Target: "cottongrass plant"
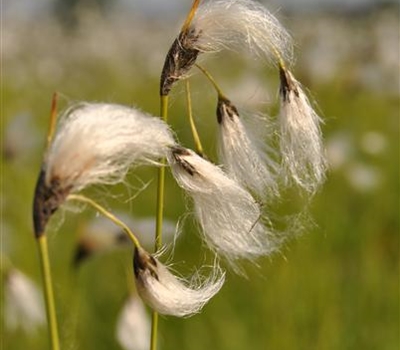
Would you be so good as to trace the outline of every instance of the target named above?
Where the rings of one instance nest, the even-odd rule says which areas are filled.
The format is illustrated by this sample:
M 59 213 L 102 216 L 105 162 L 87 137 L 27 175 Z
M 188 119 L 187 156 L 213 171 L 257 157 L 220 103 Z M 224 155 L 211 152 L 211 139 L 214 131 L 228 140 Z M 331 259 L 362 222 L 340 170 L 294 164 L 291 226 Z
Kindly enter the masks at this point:
M 149 316 L 142 301 L 137 294 L 136 290 L 128 282 L 128 288 L 129 292 L 122 306 L 116 323 L 115 334 L 116 339 L 124 350 L 144 350 L 149 349 L 151 325 Z M 93 257 L 108 251 L 112 251 L 122 247 L 126 247 L 129 242 L 120 226 L 109 220 L 104 217 L 97 217 L 81 230 L 77 245 L 74 263 L 74 267 L 78 268 L 87 260 Z
M 52 349 L 59 350 L 59 346 L 57 321 L 55 315 L 55 308 L 45 229 L 48 221 L 52 215 L 65 200 L 76 201 L 89 205 L 121 228 L 131 240 L 135 248 L 135 272 L 139 293 L 153 308 L 170 315 L 188 316 L 200 311 L 210 298 L 219 291 L 225 281 L 222 273 L 217 280 L 214 273 L 221 270 L 215 266 L 211 277 L 201 285 L 185 284 L 164 266 L 143 249 L 137 237 L 125 223 L 90 198 L 74 193 L 90 185 L 99 184 L 112 184 L 122 181 L 128 169 L 134 165 L 143 164 L 162 165 L 158 160 L 177 144 L 168 126 L 162 120 L 123 106 L 104 104 L 80 104 L 69 109 L 62 117 L 57 131 L 55 131 L 55 100 L 54 98 L 46 155 L 41 168 L 35 192 L 33 211 L 35 234 L 38 241 L 45 287 L 45 296 Z M 176 300 L 181 296 L 181 309 L 173 311 L 177 305 Z M 156 292 L 158 286 L 160 293 Z
M 269 121 L 265 116 L 257 115 L 252 115 L 248 116 L 247 121 L 239 115 L 239 112 L 235 105 L 225 96 L 209 72 L 202 67 L 198 65 L 197 66 L 211 82 L 217 93 L 217 104 L 216 113 L 218 125 L 218 131 L 219 159 L 225 171 L 228 175 L 257 196 L 262 201 L 271 200 L 271 197 L 278 194 L 278 188 L 277 179 L 278 165 L 276 161 L 276 152 L 267 143 L 267 129 Z
M 153 117 L 136 109 L 114 104 L 96 103 L 78 103 L 69 108 L 61 117 L 59 127 L 44 159 L 35 194 L 35 227 L 36 235 L 42 234 L 49 217 L 65 199 L 69 193 L 77 192 L 90 185 L 99 184 L 114 184 L 121 181 L 129 169 L 135 165 L 148 164 L 158 164 L 158 160 L 166 154 L 168 148 L 176 143 L 169 127 L 158 118 Z
M 225 257 L 234 266 L 237 259 L 247 259 L 251 260 L 264 255 L 268 255 L 277 250 L 278 246 L 278 237 L 270 231 L 264 221 L 260 206 L 248 191 L 231 178 L 219 167 L 199 156 L 192 150 L 179 147 L 175 147 L 167 157 L 175 179 L 179 185 L 191 196 L 194 202 L 194 209 L 196 218 L 200 225 L 203 236 L 208 246 L 218 254 Z
M 280 110 L 279 120 L 281 137 L 280 142 L 280 148 L 282 156 L 283 170 L 287 181 L 292 178 L 296 184 L 311 194 L 315 192 L 324 180 L 327 167 L 322 140 L 322 134 L 320 126 L 321 119 L 312 107 L 310 102 L 300 84 L 289 70 L 282 67 L 280 69 L 280 79 L 281 83 L 280 90 Z
M 137 293 L 152 310 L 150 349 L 157 350 L 158 314 L 186 317 L 199 313 L 207 302 L 221 289 L 225 281 L 225 273 L 219 266 L 217 256 L 208 277 L 197 275 L 184 280 L 161 262 L 165 169 L 168 165 L 177 183 L 193 200 L 194 214 L 206 244 L 215 255 L 223 257 L 236 272 L 241 272 L 240 261 L 247 260 L 257 264 L 257 259 L 278 252 L 284 237 L 273 228 L 266 210 L 272 199 L 280 195 L 280 176 L 288 186 L 291 179 L 309 194 L 314 194 L 323 181 L 326 169 L 319 118 L 299 83 L 289 69 L 293 62 L 293 47 L 291 37 L 274 16 L 260 4 L 252 0 L 194 0 L 191 10 L 166 56 L 160 78 L 160 118 L 153 117 L 136 109 L 113 104 L 97 103 L 82 103 L 74 105 L 63 114 L 55 132 L 55 107 L 53 106 L 47 148 L 36 187 L 33 212 L 35 234 L 38 239 L 44 282 L 50 337 L 53 350 L 59 350 L 57 327 L 45 231 L 48 220 L 65 200 L 83 203 L 91 207 L 122 229 L 134 245 L 133 268 Z M 206 70 L 201 69 L 209 77 L 218 93 L 217 118 L 219 126 L 220 166 L 208 160 L 192 117 L 189 83 L 186 83 L 189 120 L 197 149 L 201 155 L 179 144 L 168 124 L 168 98 L 174 84 L 187 77 L 200 54 L 221 51 L 226 49 L 264 60 L 266 65 L 278 67 L 280 74 L 280 114 L 277 121 L 280 148 L 277 152 L 281 161 L 278 168 L 275 162 L 275 154 L 267 144 L 263 133 L 252 131 L 240 116 L 237 108 L 220 90 Z M 117 184 L 123 180 L 128 170 L 142 164 L 158 166 L 157 196 L 154 253 L 150 254 L 127 224 L 93 200 L 76 193 L 91 185 Z M 134 307 L 127 306 L 121 317 L 119 339 L 124 347 L 129 348 L 128 342 L 134 342 L 128 335 L 129 324 L 127 320 Z
M 274 158 L 274 152 L 266 143 L 263 134 L 260 130 L 253 130 L 242 120 L 237 109 L 230 100 L 219 98 L 217 110 L 219 129 L 219 157 L 228 175 L 254 193 L 263 200 L 271 200 L 271 197 L 278 194 L 277 174 L 278 166 Z M 264 128 L 268 120 L 259 116 L 251 116 L 253 120 L 253 128 L 257 127 Z
M 222 288 L 225 280 L 225 274 L 217 265 L 212 268 L 212 274 L 207 278 L 201 281 L 195 278 L 188 282 L 173 275 L 170 270 L 157 259 L 141 248 L 136 248 L 134 256 L 134 268 L 137 290 L 142 299 L 154 310 L 163 315 L 170 315 L 180 317 L 187 317 L 192 315 L 201 311 L 202 307 Z
M 173 43 L 167 55 L 161 76 L 160 95 L 168 95 L 174 83 L 186 75 L 195 63 L 199 54 L 216 52 L 226 49 L 237 51 L 244 51 L 257 56 L 271 63 L 277 63 L 277 56 L 291 63 L 293 55 L 292 41 L 290 36 L 276 18 L 262 5 L 252 0 L 195 0 L 191 10 L 178 36 Z

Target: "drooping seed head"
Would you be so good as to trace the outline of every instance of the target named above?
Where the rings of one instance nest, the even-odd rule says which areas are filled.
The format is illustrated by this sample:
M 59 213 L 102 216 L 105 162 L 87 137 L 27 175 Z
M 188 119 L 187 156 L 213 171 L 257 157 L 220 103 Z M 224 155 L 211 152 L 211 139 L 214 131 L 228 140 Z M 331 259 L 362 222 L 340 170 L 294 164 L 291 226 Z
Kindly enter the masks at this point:
M 279 118 L 280 128 L 280 148 L 282 155 L 283 169 L 286 180 L 291 179 L 298 185 L 309 193 L 314 193 L 323 182 L 325 178 L 325 174 L 327 167 L 322 140 L 322 134 L 320 126 L 322 120 L 313 109 L 310 102 L 302 88 L 300 83 L 296 80 L 291 72 L 280 67 L 280 79 L 281 83 L 280 90 L 281 109 Z
M 199 283 L 195 281 L 186 282 L 172 274 L 167 267 L 141 248 L 136 248 L 134 256 L 134 270 L 137 290 L 141 298 L 154 310 L 161 314 L 182 317 L 187 317 L 200 312 L 203 307 L 221 288 L 225 279 L 225 274 L 221 271 L 219 267 L 214 267 L 211 275 Z
M 193 199 L 196 218 L 201 227 L 203 237 L 210 248 L 227 259 L 234 266 L 236 260 L 242 258 L 252 260 L 260 256 L 268 255 L 277 250 L 279 245 L 279 241 L 276 235 L 266 226 L 259 206 L 250 193 L 223 172 L 221 168 L 202 158 L 189 149 L 175 147 L 167 157 L 174 177 L 178 183 Z
M 264 199 L 267 194 L 272 195 L 277 193 L 276 173 L 277 169 L 277 165 L 273 159 L 273 153 L 272 148 L 267 147 L 265 136 L 265 132 L 259 132 L 266 129 L 267 120 L 258 116 L 252 116 L 253 127 L 248 124 L 240 117 L 237 109 L 230 101 L 225 98 L 219 97 L 217 109 L 217 117 L 219 124 L 219 152 L 220 160 L 224 167 L 228 175 L 252 192 L 259 198 Z
M 45 157 L 36 187 L 33 210 L 34 223 L 36 236 L 42 235 L 49 219 L 65 199 L 69 193 L 79 191 L 88 186 L 96 184 L 113 184 L 121 181 L 129 169 L 135 165 L 147 164 L 158 165 L 158 160 L 166 155 L 167 150 L 175 143 L 173 135 L 167 124 L 157 118 L 144 113 L 136 109 L 114 104 L 96 103 L 80 103 L 69 108 L 61 117 L 57 131 Z
M 199 6 L 191 12 L 192 16 L 187 24 L 172 45 L 167 55 L 161 76 L 160 95 L 167 95 L 175 82 L 183 77 L 192 67 L 200 53 L 215 52 L 225 49 L 236 51 L 244 51 L 251 55 L 255 55 L 274 64 L 280 61 L 292 62 L 293 53 L 291 37 L 277 20 L 265 7 L 253 0 L 206 0 L 201 2 Z

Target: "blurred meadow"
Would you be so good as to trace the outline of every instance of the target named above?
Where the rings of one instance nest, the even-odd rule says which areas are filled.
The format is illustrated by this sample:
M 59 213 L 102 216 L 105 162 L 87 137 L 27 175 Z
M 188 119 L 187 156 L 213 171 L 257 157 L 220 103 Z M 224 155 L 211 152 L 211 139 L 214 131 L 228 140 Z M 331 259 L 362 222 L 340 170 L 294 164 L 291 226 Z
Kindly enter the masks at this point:
M 339 350 L 394 350 L 399 348 L 399 81 L 399 6 L 395 3 L 383 5 L 373 3 L 341 11 L 338 6 L 301 10 L 283 7 L 275 0 L 270 7 L 294 37 L 297 53 L 295 73 L 310 91 L 324 120 L 323 130 L 330 168 L 326 183 L 312 201 L 309 210 L 312 218 L 303 234 L 288 242 L 281 254 L 259 261 L 259 267 L 246 266 L 247 279 L 228 271 L 225 285 L 200 314 L 187 319 L 160 317 L 159 348 L 165 350 L 190 349 L 243 350 L 247 349 L 272 350 L 316 349 Z M 74 101 L 104 101 L 136 106 L 154 115 L 159 115 L 158 80 L 166 53 L 180 27 L 190 2 L 174 1 L 169 9 L 120 2 L 119 6 L 100 1 L 78 6 L 72 1 L 39 1 L 37 7 L 25 9 L 8 0 L 2 3 L 2 81 L 1 104 L 2 131 L 1 174 L 1 254 L 8 257 L 15 266 L 40 285 L 41 281 L 37 249 L 32 231 L 31 208 L 34 188 L 43 155 L 52 93 L 60 92 L 60 111 Z M 120 350 L 115 335 L 118 315 L 133 283 L 132 248 L 120 248 L 103 252 L 85 261 L 76 269 L 73 264 L 78 236 L 97 215 L 90 207 L 82 211 L 72 208 L 59 211 L 51 221 L 48 234 L 62 349 Z M 274 69 L 251 57 L 223 52 L 200 60 L 235 104 L 247 111 L 260 110 L 273 116 L 277 112 L 278 77 Z M 188 275 L 211 258 L 204 248 L 192 219 L 185 215 L 191 204 L 168 173 L 164 216 L 173 222 L 180 222 L 182 230 L 172 255 L 164 256 L 182 275 Z M 126 184 L 112 187 L 92 188 L 86 192 L 112 211 L 135 218 L 154 216 L 156 204 L 156 168 L 142 168 L 129 174 Z M 216 147 L 215 93 L 203 76 L 194 70 L 191 82 L 194 114 L 207 155 L 215 161 Z M 40 350 L 48 348 L 47 327 L 42 327 L 32 334 L 8 329 L 4 319 L 4 280 L 2 276 L 1 350 Z M 184 84 L 180 83 L 172 91 L 169 120 L 182 144 L 194 148 L 187 117 Z M 279 211 L 290 211 L 302 200 L 293 192 L 288 201 L 279 205 Z

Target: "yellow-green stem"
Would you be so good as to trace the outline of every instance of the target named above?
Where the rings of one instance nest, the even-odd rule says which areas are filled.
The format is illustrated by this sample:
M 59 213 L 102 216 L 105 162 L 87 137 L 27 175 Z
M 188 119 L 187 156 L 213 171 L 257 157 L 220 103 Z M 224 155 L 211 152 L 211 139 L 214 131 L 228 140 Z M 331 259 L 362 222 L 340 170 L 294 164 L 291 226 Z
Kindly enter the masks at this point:
M 51 345 L 51 350 L 60 350 L 57 321 L 56 314 L 54 296 L 52 284 L 50 265 L 47 242 L 47 237 L 43 234 L 37 239 L 39 251 L 41 269 L 42 271 L 42 276 L 44 283 L 44 293 L 46 308 L 48 326 Z
M 56 126 L 57 116 L 57 109 L 58 95 L 56 91 L 53 95 L 51 109 L 49 125 L 47 139 L 47 144 L 46 148 L 48 149 L 54 136 Z
M 190 90 L 190 85 L 189 80 L 186 80 L 186 93 L 187 103 L 188 115 L 192 133 L 195 145 L 196 150 L 199 154 L 203 156 L 204 153 L 200 138 L 194 121 L 192 110 L 192 106 Z
M 162 164 L 158 171 L 157 201 L 156 208 L 156 219 L 155 242 L 155 250 L 156 252 L 161 248 L 162 244 L 162 232 L 163 216 L 164 200 L 165 178 L 165 166 L 166 162 L 163 158 Z M 152 323 L 150 345 L 150 350 L 157 350 L 158 319 L 158 314 L 155 310 L 152 313 Z M 164 95 L 160 97 L 160 114 L 163 121 L 168 122 L 168 95 Z
M 69 200 L 73 200 L 80 201 L 80 202 L 88 204 L 94 208 L 102 214 L 102 215 L 106 217 L 124 230 L 127 234 L 131 240 L 135 247 L 140 248 L 141 246 L 139 241 L 137 238 L 125 223 L 124 223 L 120 220 L 114 215 L 99 204 L 93 200 L 89 198 L 82 195 L 70 194 L 67 199 Z
M 219 86 L 216 82 L 214 78 L 212 76 L 206 69 L 201 66 L 197 64 L 195 64 L 198 69 L 205 75 L 214 87 L 219 97 L 219 98 L 226 99 L 227 99 L 225 95 L 223 93 Z

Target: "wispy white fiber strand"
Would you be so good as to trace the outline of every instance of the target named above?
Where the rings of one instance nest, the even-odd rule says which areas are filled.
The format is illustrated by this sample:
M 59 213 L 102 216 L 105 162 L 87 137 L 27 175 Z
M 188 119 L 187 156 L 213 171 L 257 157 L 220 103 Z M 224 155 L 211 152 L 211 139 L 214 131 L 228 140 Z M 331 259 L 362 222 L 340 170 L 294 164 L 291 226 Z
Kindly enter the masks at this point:
M 309 101 L 300 84 L 289 71 L 283 71 L 284 77 L 283 88 L 281 85 L 281 108 L 279 120 L 280 128 L 280 148 L 282 156 L 283 169 L 286 179 L 291 179 L 302 188 L 311 194 L 315 192 L 325 179 L 325 174 L 327 166 L 322 140 L 322 133 L 320 127 L 321 119 L 314 110 Z
M 219 113 L 219 152 L 220 160 L 227 174 L 252 192 L 256 194 L 258 198 L 265 199 L 267 195 L 277 195 L 277 186 L 276 177 L 278 166 L 273 157 L 274 152 L 266 143 L 265 135 L 267 120 L 258 116 L 253 116 L 251 126 L 240 117 L 235 107 L 228 101 L 221 101 L 218 105 Z M 264 133 L 259 131 L 264 129 Z
M 57 179 L 64 188 L 71 187 L 74 192 L 92 184 L 109 184 L 119 182 L 132 165 L 149 164 L 156 164 L 159 159 L 165 156 L 167 148 L 175 144 L 172 133 L 168 126 L 158 118 L 151 116 L 136 109 L 114 104 L 96 103 L 82 103 L 69 108 L 63 115 L 54 140 L 49 149 L 45 162 L 46 183 L 49 184 L 53 179 Z
M 206 0 L 201 3 L 194 16 L 191 26 L 199 36 L 195 44 L 195 48 L 202 52 L 209 52 L 218 51 L 223 49 L 238 50 L 243 50 L 244 46 L 250 52 L 273 63 L 277 63 L 278 59 L 283 59 L 288 62 L 293 61 L 293 54 L 292 41 L 291 37 L 275 17 L 263 6 L 257 2 L 252 0 Z
M 221 168 L 204 159 L 190 149 L 177 148 L 167 156 L 174 176 L 179 185 L 193 198 L 195 214 L 201 227 L 204 238 L 209 247 L 219 254 L 225 257 L 235 268 L 235 260 L 242 258 L 252 260 L 260 256 L 268 255 L 276 251 L 279 246 L 279 239 L 268 227 L 263 219 L 259 204 L 253 198 L 250 193 L 223 172 Z
M 212 267 L 212 272 L 210 276 L 204 279 L 195 275 L 190 281 L 186 281 L 173 275 L 166 266 L 142 249 L 135 250 L 135 262 L 134 266 L 135 272 L 137 290 L 142 299 L 154 310 L 163 315 L 170 315 L 180 317 L 187 317 L 200 312 L 203 307 L 223 286 L 225 279 L 225 273 L 217 266 Z

